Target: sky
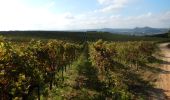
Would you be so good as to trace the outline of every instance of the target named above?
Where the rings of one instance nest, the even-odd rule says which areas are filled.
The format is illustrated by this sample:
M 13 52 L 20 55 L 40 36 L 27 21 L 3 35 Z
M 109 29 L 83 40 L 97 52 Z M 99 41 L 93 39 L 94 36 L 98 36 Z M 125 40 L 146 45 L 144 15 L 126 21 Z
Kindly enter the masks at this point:
M 89 29 L 112 28 L 127 28 L 144 27 L 146 26 L 158 28 L 170 28 L 170 0 L 0 0 L 0 30 L 57 30 L 70 30 Z

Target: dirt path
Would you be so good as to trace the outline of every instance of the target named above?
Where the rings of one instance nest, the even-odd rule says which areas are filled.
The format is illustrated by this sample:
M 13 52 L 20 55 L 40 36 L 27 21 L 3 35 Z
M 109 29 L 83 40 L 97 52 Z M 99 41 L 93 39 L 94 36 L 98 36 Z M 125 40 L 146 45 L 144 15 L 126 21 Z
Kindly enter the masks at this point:
M 160 99 L 156 98 L 159 100 L 170 100 L 170 49 L 169 49 L 166 47 L 168 43 L 165 43 L 160 45 L 161 55 L 160 55 L 162 60 L 164 61 L 161 65 L 162 72 L 159 74 L 159 78 L 156 84 L 158 89 L 162 90 L 162 92 L 167 96 Z

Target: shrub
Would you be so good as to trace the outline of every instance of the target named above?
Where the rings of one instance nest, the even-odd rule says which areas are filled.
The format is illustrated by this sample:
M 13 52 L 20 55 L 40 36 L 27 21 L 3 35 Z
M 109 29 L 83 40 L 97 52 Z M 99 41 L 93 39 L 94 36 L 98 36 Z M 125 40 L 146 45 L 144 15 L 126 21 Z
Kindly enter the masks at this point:
M 170 48 L 170 44 L 168 44 L 167 47 Z

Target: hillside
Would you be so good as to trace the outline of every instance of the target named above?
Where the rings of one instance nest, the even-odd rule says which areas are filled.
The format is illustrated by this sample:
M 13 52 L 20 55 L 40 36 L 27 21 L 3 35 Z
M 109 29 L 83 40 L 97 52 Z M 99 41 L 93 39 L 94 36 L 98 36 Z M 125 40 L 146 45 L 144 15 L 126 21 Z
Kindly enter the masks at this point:
M 156 45 L 152 42 L 141 41 L 131 42 L 114 42 L 104 41 L 100 40 L 96 42 L 87 42 L 82 44 L 74 43 L 67 41 L 48 40 L 46 42 L 38 40 L 39 41 L 31 41 L 27 43 L 20 42 L 20 43 L 5 41 L 2 39 L 0 43 L 1 48 L 0 51 L 0 60 L 1 64 L 0 75 L 0 99 L 3 100 L 107 100 L 150 100 L 148 95 L 150 95 L 149 90 L 153 89 L 153 86 L 151 84 L 155 79 L 156 75 L 152 73 L 158 70 L 157 66 L 152 65 L 157 63 L 158 61 L 151 56 L 157 51 Z
M 159 37 L 166 38 L 170 38 L 170 31 L 169 31 L 164 34 L 158 34 L 152 36 L 154 37 Z
M 31 39 L 44 39 L 42 40 L 51 39 L 57 39 L 66 40 L 82 42 L 87 40 L 88 41 L 95 41 L 99 39 L 101 39 L 109 41 L 131 41 L 146 40 L 150 40 L 148 41 L 155 40 L 164 40 L 167 38 L 159 37 L 152 37 L 136 36 L 126 35 L 118 34 L 114 34 L 107 32 L 96 32 L 92 31 L 86 32 L 76 32 L 60 31 L 1 31 L 0 34 L 1 35 L 5 37 L 9 40 L 14 41 L 29 41 Z
M 114 28 L 110 28 L 96 29 L 87 30 L 85 31 L 90 31 L 105 32 L 116 33 L 120 34 L 133 35 L 139 36 L 150 35 L 160 34 L 168 32 L 168 29 L 166 28 L 159 28 L 145 27 L 137 27 L 132 29 L 128 28 L 116 28 L 118 29 Z

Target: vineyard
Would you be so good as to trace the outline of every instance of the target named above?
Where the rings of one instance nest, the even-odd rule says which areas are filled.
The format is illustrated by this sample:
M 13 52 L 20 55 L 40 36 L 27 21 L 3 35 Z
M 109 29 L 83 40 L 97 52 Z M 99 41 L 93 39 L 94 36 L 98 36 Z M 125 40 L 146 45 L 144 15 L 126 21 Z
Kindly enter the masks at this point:
M 25 46 L 25 44 L 19 46 L 11 43 L 9 42 L 1 42 L 0 51 L 0 63 L 1 61 L 0 70 L 0 88 L 1 99 L 4 100 L 8 100 L 17 97 L 22 97 L 23 100 L 27 99 L 34 89 L 37 89 L 38 98 L 40 98 L 40 86 L 42 91 L 43 87 L 48 86 L 50 90 L 51 90 L 54 84 L 57 84 L 56 81 L 58 77 L 56 77 L 59 72 L 62 72 L 61 79 L 64 82 L 63 73 L 67 69 L 66 67 L 70 65 L 79 55 L 80 54 L 81 46 L 70 43 L 66 43 L 61 41 L 49 41 L 46 43 L 44 43 L 40 41 L 32 41 Z
M 156 45 L 154 43 L 150 42 L 129 42 L 123 43 L 125 42 L 118 43 L 112 42 L 114 43 L 109 43 L 105 41 L 100 41 L 100 40 L 95 43 L 93 43 L 89 46 L 90 50 L 89 51 L 90 59 L 94 67 L 97 69 L 98 73 L 98 79 L 104 84 L 104 97 L 108 97 L 109 99 L 120 100 L 130 100 L 136 98 L 135 96 L 137 92 L 141 92 L 143 87 L 144 90 L 149 84 L 139 76 L 139 72 L 145 64 L 149 63 L 152 58 L 153 60 L 152 56 L 154 53 L 156 49 Z M 141 91 L 139 91 L 135 89 L 139 89 Z M 144 87 L 142 86 L 145 85 Z
M 156 43 L 147 41 L 125 42 L 111 42 L 99 40 L 96 42 L 86 42 L 82 44 L 58 40 L 49 40 L 47 41 L 33 40 L 29 42 L 19 43 L 11 42 L 1 39 L 0 46 L 0 96 L 1 100 L 21 100 L 19 99 L 28 100 L 36 99 L 41 100 L 51 99 L 54 100 L 66 99 L 83 100 L 90 99 L 96 100 L 100 99 L 117 100 L 145 99 L 147 96 L 147 89 L 152 88 L 152 84 L 147 80 L 143 78 L 144 74 L 142 73 L 144 70 L 146 65 L 155 61 L 153 55 L 157 50 Z

